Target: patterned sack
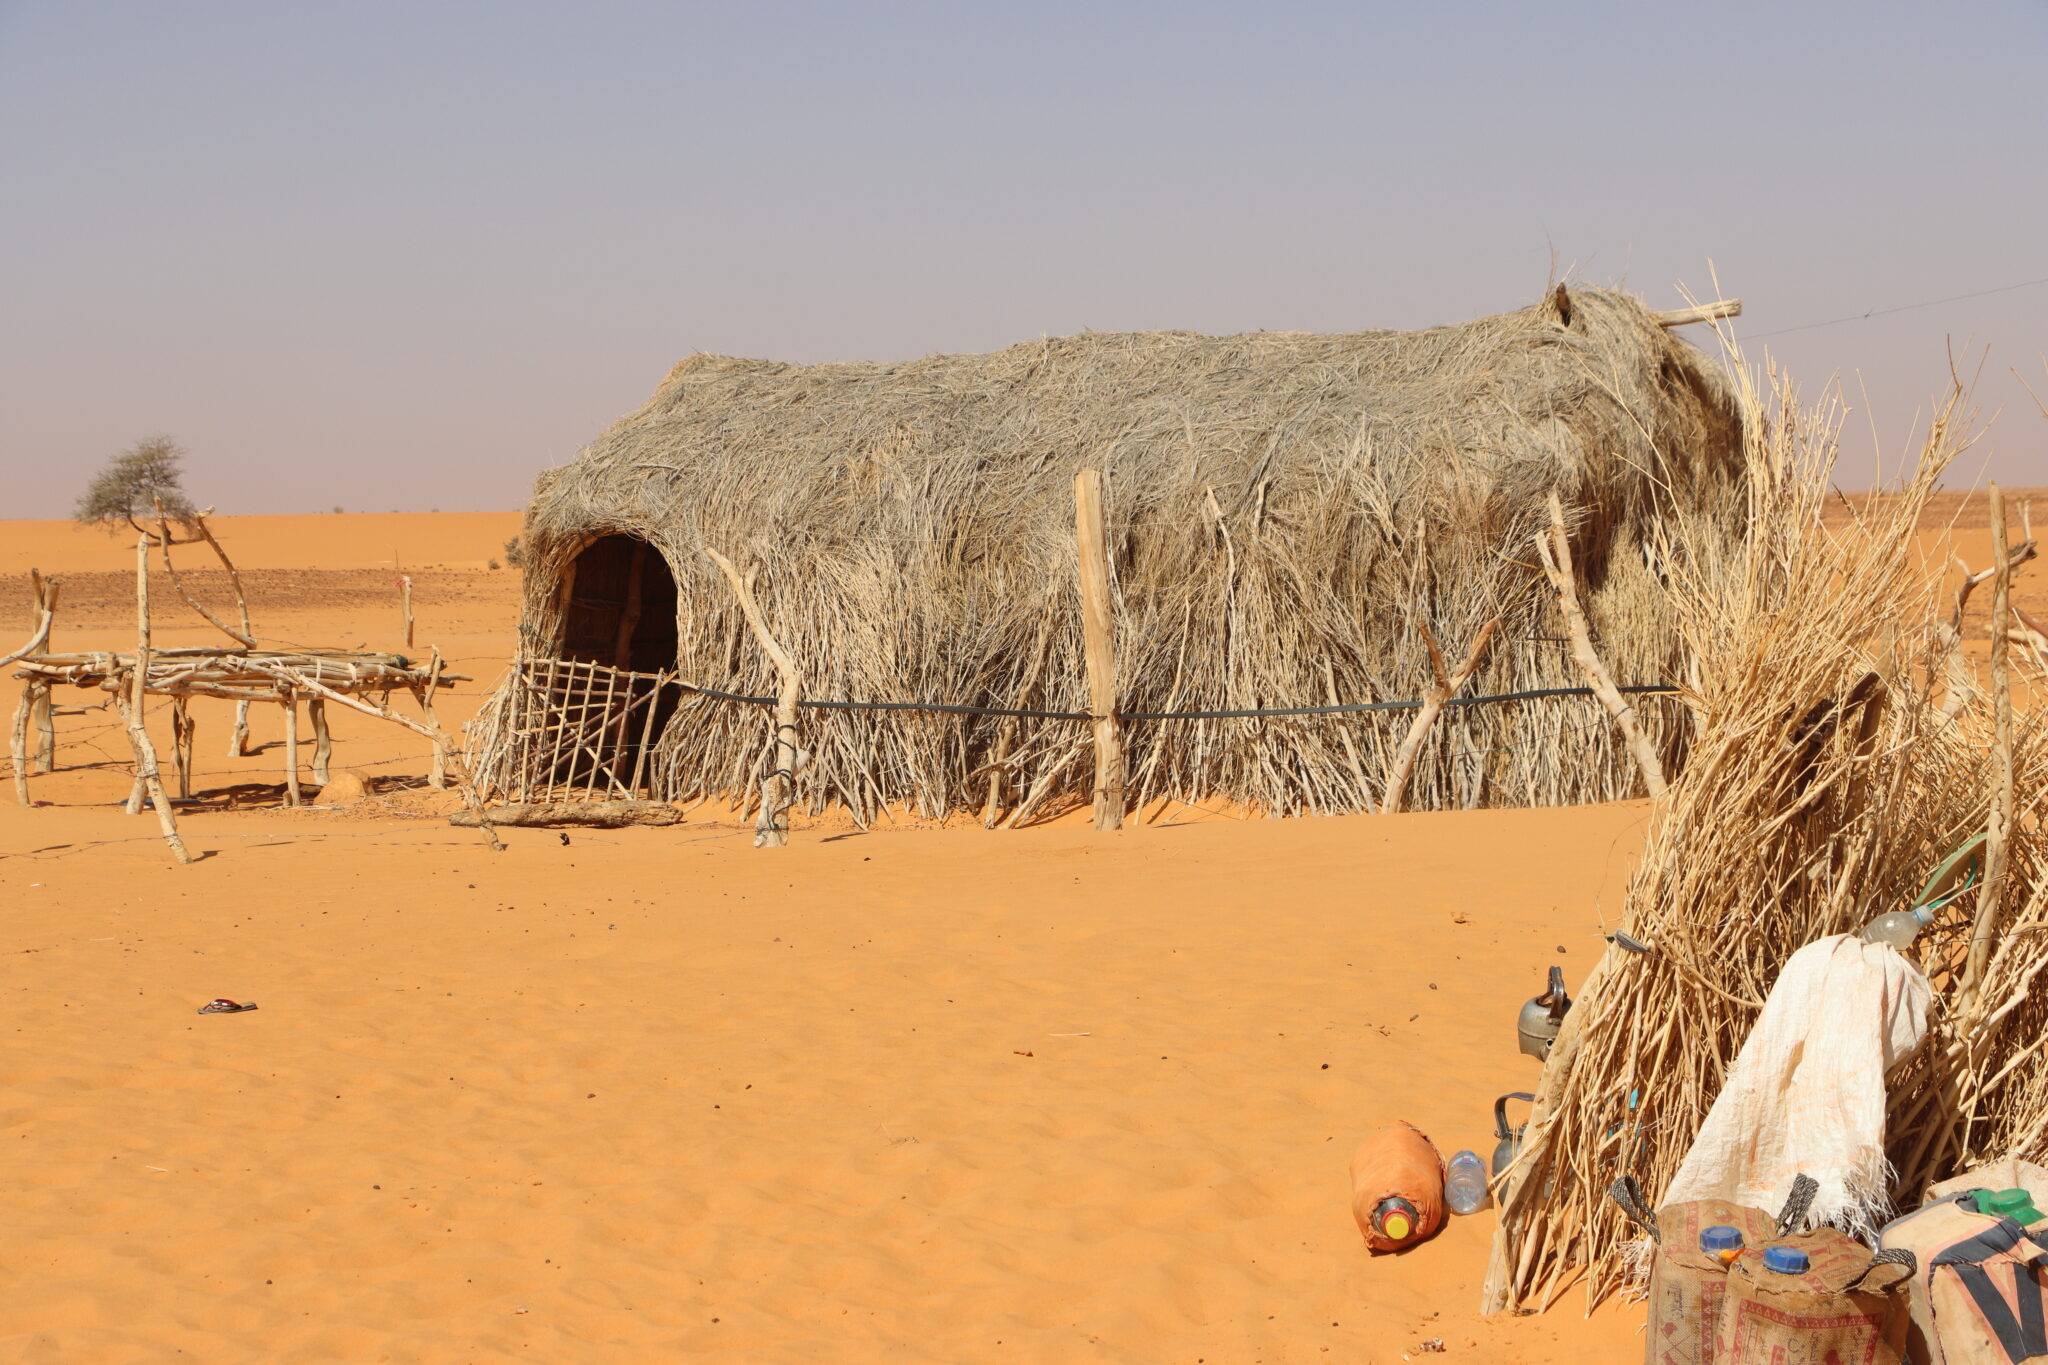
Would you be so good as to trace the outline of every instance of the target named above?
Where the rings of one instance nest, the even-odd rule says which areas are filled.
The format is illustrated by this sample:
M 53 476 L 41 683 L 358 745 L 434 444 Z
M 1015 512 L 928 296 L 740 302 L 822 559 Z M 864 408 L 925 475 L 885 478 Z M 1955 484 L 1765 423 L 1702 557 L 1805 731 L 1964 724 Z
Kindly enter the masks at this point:
M 1905 1250 L 1873 1251 L 1834 1228 L 1825 1227 L 1748 1250 L 1730 1267 L 1716 1339 L 1717 1359 L 1732 1362 L 1767 1362 L 1771 1365 L 1898 1365 L 1903 1361 L 1909 1316 L 1906 1283 L 1914 1273 L 1915 1257 Z M 1772 1263 L 1787 1255 L 1805 1257 L 1805 1268 L 1792 1274 L 1772 1268 Z
M 1804 1219 L 1815 1186 L 1803 1176 L 1795 1183 L 1791 1199 L 1777 1220 L 1762 1211 L 1715 1198 L 1669 1205 L 1651 1215 L 1633 1178 L 1619 1180 L 1609 1193 L 1654 1241 L 1648 1295 L 1646 1365 L 1710 1365 L 1735 1359 L 1717 1354 L 1716 1338 L 1729 1268 L 1726 1260 L 1701 1248 L 1701 1232 L 1716 1225 L 1736 1228 L 1747 1248 L 1761 1247 Z
M 2011 1365 L 2048 1356 L 2048 1230 L 2039 1225 L 2031 1232 L 2012 1219 L 1980 1212 L 1972 1191 L 1953 1194 L 1893 1221 L 1882 1232 L 1880 1245 L 1912 1252 L 1922 1268 L 1913 1278 L 1908 1354 L 1917 1365 Z

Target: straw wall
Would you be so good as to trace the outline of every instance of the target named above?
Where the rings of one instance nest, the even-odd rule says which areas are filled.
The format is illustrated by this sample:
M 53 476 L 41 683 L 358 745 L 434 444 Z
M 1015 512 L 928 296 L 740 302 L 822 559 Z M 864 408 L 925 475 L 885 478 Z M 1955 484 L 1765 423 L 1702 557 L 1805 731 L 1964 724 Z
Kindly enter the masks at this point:
M 1663 516 L 1731 541 L 1740 513 L 1736 418 L 1717 373 L 1626 295 L 1582 289 L 1503 316 L 1410 334 L 1093 334 L 895 365 L 792 366 L 701 356 L 679 365 L 648 403 L 540 483 L 527 518 L 528 590 L 521 648 L 536 657 L 562 651 L 566 568 L 595 536 L 622 532 L 652 543 L 675 577 L 676 670 L 685 681 L 752 694 L 775 685 L 705 547 L 757 568 L 762 613 L 803 670 L 804 696 L 1085 710 L 1072 494 L 1078 468 L 1105 471 L 1122 711 L 1225 709 L 1416 697 L 1429 679 L 1425 626 L 1454 654 L 1491 616 L 1505 618 L 1500 640 L 1470 688 L 1477 693 L 1580 684 L 1526 545 L 1553 488 L 1563 495 L 1600 645 L 1623 683 L 1683 679 L 1687 658 L 1641 548 Z M 1047 810 L 1087 797 L 1086 726 L 985 717 L 806 713 L 800 800 L 843 803 L 864 818 L 891 802 L 934 816 L 963 810 L 1013 812 L 1035 791 Z M 1356 810 L 1374 803 L 1406 717 L 1140 723 L 1127 734 L 1131 798 L 1228 803 L 1279 814 Z M 1592 703 L 1579 699 L 1453 710 L 1436 729 L 1409 789 L 1411 806 L 1558 804 L 1628 795 L 1638 779 Z M 756 710 L 700 701 L 681 705 L 656 746 L 657 796 L 750 796 L 767 729 Z M 1682 708 L 1645 704 L 1652 731 L 1674 756 L 1685 740 Z

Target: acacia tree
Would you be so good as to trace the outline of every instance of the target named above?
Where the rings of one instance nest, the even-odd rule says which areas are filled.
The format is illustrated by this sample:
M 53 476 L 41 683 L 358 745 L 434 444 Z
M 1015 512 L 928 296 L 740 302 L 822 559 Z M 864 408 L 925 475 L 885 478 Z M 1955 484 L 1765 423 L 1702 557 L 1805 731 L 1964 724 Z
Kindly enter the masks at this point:
M 137 518 L 154 520 L 159 504 L 166 519 L 190 528 L 197 511 L 182 489 L 182 467 L 185 451 L 167 435 L 146 437 L 110 458 L 79 498 L 74 515 L 80 524 L 98 526 L 113 534 L 125 524 L 141 532 L 146 529 Z

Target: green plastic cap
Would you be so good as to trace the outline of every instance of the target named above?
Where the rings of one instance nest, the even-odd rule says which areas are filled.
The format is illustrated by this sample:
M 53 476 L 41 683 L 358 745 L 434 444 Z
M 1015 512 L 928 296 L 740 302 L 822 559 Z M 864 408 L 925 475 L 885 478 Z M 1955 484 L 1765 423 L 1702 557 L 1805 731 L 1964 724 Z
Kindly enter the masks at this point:
M 2043 1217 L 2033 1204 L 2031 1196 L 2025 1189 L 2016 1187 L 1980 1193 L 1977 1197 L 1979 1211 L 1994 1216 L 2011 1219 L 2025 1226 L 2038 1221 Z

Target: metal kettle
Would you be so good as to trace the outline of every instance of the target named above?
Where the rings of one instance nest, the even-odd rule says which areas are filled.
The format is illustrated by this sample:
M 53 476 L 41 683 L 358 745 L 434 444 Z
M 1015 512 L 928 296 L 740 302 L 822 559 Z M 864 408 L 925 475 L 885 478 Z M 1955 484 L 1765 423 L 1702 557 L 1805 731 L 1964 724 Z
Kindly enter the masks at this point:
M 1496 1180 L 1510 1167 L 1520 1151 L 1526 1125 L 1509 1127 L 1505 1109 L 1510 1100 L 1519 1100 L 1533 1105 L 1535 1096 L 1528 1092 L 1510 1092 L 1499 1097 L 1494 1106 L 1495 1126 L 1499 1141 L 1492 1155 L 1490 1173 Z
M 1524 1004 L 1521 1009 L 1517 1027 L 1519 1050 L 1541 1061 L 1546 1058 L 1560 1030 L 1562 1021 L 1572 1002 L 1566 991 L 1562 968 L 1554 965 L 1549 969 L 1547 990 Z

